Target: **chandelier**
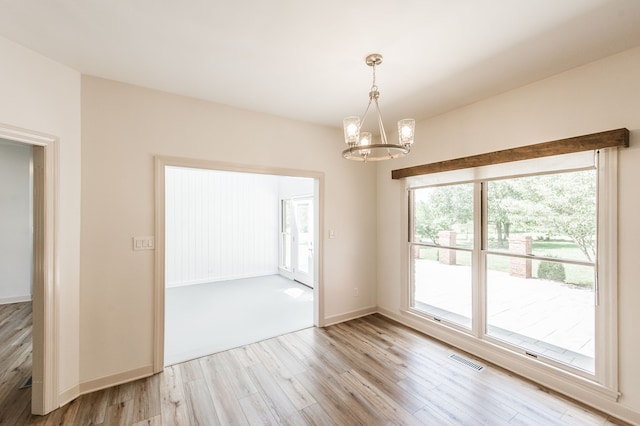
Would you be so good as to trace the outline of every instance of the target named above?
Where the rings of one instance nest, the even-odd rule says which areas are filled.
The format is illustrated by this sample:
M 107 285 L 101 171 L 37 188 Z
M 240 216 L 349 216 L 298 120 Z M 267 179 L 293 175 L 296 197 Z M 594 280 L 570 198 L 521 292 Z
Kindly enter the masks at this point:
M 382 54 L 371 54 L 366 57 L 366 64 L 372 68 L 373 80 L 369 95 L 369 101 L 362 118 L 355 116 L 348 117 L 343 120 L 345 141 L 348 147 L 342 153 L 344 158 L 357 161 L 377 161 L 391 159 L 406 155 L 410 152 L 410 148 L 414 141 L 415 119 L 403 119 L 398 121 L 398 144 L 392 144 L 388 143 L 380 111 L 378 100 L 380 95 L 376 83 L 376 67 L 382 63 Z M 360 132 L 373 102 L 376 110 L 381 143 L 372 143 L 372 134 L 368 132 Z

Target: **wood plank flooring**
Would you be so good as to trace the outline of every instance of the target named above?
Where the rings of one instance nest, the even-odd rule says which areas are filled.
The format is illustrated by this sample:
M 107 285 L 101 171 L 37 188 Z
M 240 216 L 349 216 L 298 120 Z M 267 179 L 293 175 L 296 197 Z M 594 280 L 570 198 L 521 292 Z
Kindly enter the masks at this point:
M 31 405 L 31 388 L 19 389 L 31 376 L 32 361 L 31 357 L 32 341 L 32 315 L 31 302 L 0 305 L 0 424 L 15 425 L 20 425 L 19 419 L 30 413 Z
M 161 374 L 82 396 L 46 416 L 31 416 L 30 411 L 30 389 L 18 390 L 19 384 L 30 375 L 30 304 L 0 305 L 0 424 L 15 425 L 327 425 L 608 425 L 624 423 L 542 389 L 499 368 L 480 361 L 486 368 L 478 372 L 448 357 L 453 353 L 472 359 L 466 355 L 379 315 L 374 315 L 325 328 L 310 328 L 169 367 Z

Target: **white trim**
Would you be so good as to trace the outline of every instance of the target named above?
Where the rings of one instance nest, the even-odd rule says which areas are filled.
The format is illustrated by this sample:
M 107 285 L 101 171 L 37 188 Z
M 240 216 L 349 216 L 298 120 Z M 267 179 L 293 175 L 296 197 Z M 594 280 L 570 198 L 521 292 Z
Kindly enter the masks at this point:
M 154 316 L 153 347 L 153 373 L 159 373 L 164 369 L 165 273 L 165 170 L 167 166 L 195 168 L 247 173 L 310 178 L 314 179 L 314 192 L 317 196 L 317 200 L 314 204 L 316 221 L 315 238 L 317 245 L 314 260 L 314 293 L 314 326 L 325 327 L 324 309 L 323 254 L 324 218 L 324 173 L 312 171 L 257 166 L 178 157 L 155 156 L 155 231 L 156 244 L 155 255 Z
M 80 384 L 77 384 L 66 390 L 60 392 L 58 398 L 60 408 L 61 407 L 74 400 L 81 395 L 80 388 Z
M 314 270 L 314 296 L 316 305 L 314 307 L 314 325 L 320 327 L 325 326 L 324 286 L 324 239 L 325 234 L 324 229 L 324 216 L 325 184 L 324 173 L 320 172 L 313 172 L 314 176 L 307 177 L 314 177 L 314 194 L 317 194 L 317 202 L 313 204 L 315 209 L 316 225 L 314 239 L 317 243 Z
M 325 324 L 322 326 L 329 326 L 348 321 L 369 315 L 378 312 L 378 306 L 372 306 L 348 312 L 341 314 L 330 316 L 325 318 Z
M 292 257 L 293 279 L 309 287 L 313 288 L 315 286 L 313 270 L 309 273 L 301 272 L 298 267 L 299 265 L 300 257 L 304 255 L 299 252 L 299 241 L 301 232 L 298 231 L 299 226 L 297 216 L 297 205 L 296 203 L 310 200 L 310 202 L 315 214 L 315 198 L 314 194 L 309 196 L 295 197 L 289 198 L 292 202 L 292 220 L 294 225 L 292 233 Z M 312 242 L 318 241 L 314 232 L 314 239 Z M 316 248 L 312 246 L 312 250 L 315 252 Z M 313 216 L 312 218 L 315 226 L 315 219 Z
M 214 279 L 210 279 L 206 278 L 202 279 L 183 281 L 176 281 L 167 283 L 166 286 L 168 288 L 174 288 L 188 286 L 193 285 L 204 284 L 236 280 L 274 275 L 279 275 L 280 271 L 274 270 L 272 271 L 264 271 L 260 273 L 252 274 L 245 274 L 231 275 L 219 277 Z
M 592 381 L 546 364 L 522 354 L 519 354 L 487 340 L 475 339 L 469 339 L 469 334 L 441 323 L 428 320 L 424 321 L 425 317 L 409 312 L 401 312 L 399 316 L 391 317 L 431 336 L 446 342 L 480 357 L 485 360 L 520 374 L 527 378 L 564 393 L 567 393 L 566 388 L 572 389 L 570 396 L 580 400 L 585 395 L 597 396 L 616 403 L 619 394 Z M 382 309 L 382 314 L 386 315 L 391 313 Z
M 159 373 L 163 371 L 164 367 L 164 338 L 165 286 L 165 230 L 166 226 L 165 221 L 165 166 L 170 163 L 156 156 L 155 161 L 155 275 L 154 292 L 153 319 L 154 323 L 153 330 L 153 373 Z
M 481 339 L 487 327 L 486 315 L 487 309 L 487 290 L 485 274 L 486 274 L 486 259 L 482 251 L 482 242 L 486 240 L 487 234 L 487 224 L 488 218 L 482 214 L 482 207 L 487 201 L 487 195 L 484 189 L 486 185 L 480 182 L 474 182 L 473 204 L 474 236 L 472 258 L 472 264 L 478 265 L 476 269 L 472 268 L 472 333 L 475 338 Z M 478 312 L 479 321 L 473 321 L 473 312 Z M 484 235 L 480 236 L 483 231 Z
M 277 274 L 288 279 L 293 280 L 294 280 L 293 273 L 285 268 L 279 265 Z M 280 236 L 282 235 L 281 233 Z
M 408 190 L 408 184 L 406 184 L 405 189 L 403 189 L 402 205 L 401 228 L 405 232 L 400 232 L 400 249 L 401 265 L 405 266 L 401 268 L 400 275 L 400 282 L 406 284 L 401 286 L 401 299 L 400 308 L 403 310 L 408 310 L 413 302 L 412 298 L 414 293 L 412 286 L 412 281 L 410 277 L 412 273 L 412 265 L 410 261 L 411 257 L 411 246 L 409 243 L 409 229 L 414 219 L 412 209 L 410 209 L 411 198 Z
M 2 298 L 0 298 L 0 305 L 7 304 L 17 303 L 28 302 L 32 301 L 31 295 L 25 295 L 21 296 L 17 296 Z
M 399 315 L 388 311 L 384 314 L 437 338 L 504 367 L 535 381 L 590 404 L 602 404 L 605 399 L 608 412 L 618 405 L 608 406 L 609 402 L 617 402 L 620 395 L 618 387 L 618 341 L 617 306 L 617 148 L 601 149 L 597 155 L 590 153 L 597 169 L 598 189 L 598 237 L 597 278 L 599 283 L 596 294 L 602 303 L 598 303 L 595 308 L 596 322 L 595 338 L 596 342 L 596 362 L 594 374 L 578 372 L 553 360 L 533 359 L 485 335 L 486 323 L 486 284 L 481 275 L 485 269 L 483 263 L 484 256 L 474 259 L 478 267 L 475 276 L 473 301 L 474 311 L 474 326 L 471 334 L 443 322 L 437 322 L 426 316 L 416 312 L 413 308 L 402 306 Z M 487 196 L 476 188 L 474 211 L 474 251 L 480 254 L 479 245 L 481 239 L 486 239 L 487 220 L 480 210 L 482 202 L 477 195 Z M 402 281 L 403 292 L 411 292 L 412 283 L 410 277 Z M 403 212 L 404 221 L 411 214 L 412 208 L 407 202 Z M 406 182 L 404 192 L 409 192 L 418 181 Z M 402 254 L 411 251 L 411 243 L 407 242 L 408 249 L 403 249 Z M 410 257 L 402 260 L 410 268 Z M 486 233 L 479 239 L 479 230 Z M 404 233 L 403 238 L 408 241 L 408 234 Z M 437 185 L 446 183 L 438 179 Z M 407 225 L 405 232 L 412 232 Z M 549 164 L 559 164 L 555 161 Z M 622 415 L 616 411 L 617 416 Z
M 618 279 L 617 275 L 618 265 L 618 150 L 614 148 L 600 150 L 598 157 L 598 247 L 597 274 L 598 280 L 596 296 L 598 302 L 596 306 L 596 355 L 596 372 L 598 381 L 608 388 L 618 390 L 618 379 Z
M 32 382 L 32 413 L 43 415 L 59 407 L 58 381 L 59 367 L 58 329 L 59 307 L 55 291 L 58 285 L 58 261 L 57 257 L 58 247 L 58 211 L 59 197 L 58 158 L 59 154 L 58 139 L 53 136 L 0 123 L 0 138 L 34 146 L 34 177 L 40 172 L 40 179 L 34 178 L 34 225 L 33 265 L 34 269 L 33 285 Z M 42 224 L 43 229 L 38 230 L 38 223 Z
M 145 365 L 145 366 L 115 374 L 105 376 L 80 383 L 79 388 L 80 394 L 82 395 L 104 389 L 113 387 L 121 384 L 130 382 L 150 376 L 154 374 L 154 370 L 152 365 Z
M 566 170 L 592 169 L 595 165 L 593 150 L 551 156 L 534 158 L 491 165 L 467 168 L 407 177 L 406 179 L 408 187 L 417 188 L 426 186 L 449 185 L 466 182 L 481 181 L 541 174 L 550 173 Z

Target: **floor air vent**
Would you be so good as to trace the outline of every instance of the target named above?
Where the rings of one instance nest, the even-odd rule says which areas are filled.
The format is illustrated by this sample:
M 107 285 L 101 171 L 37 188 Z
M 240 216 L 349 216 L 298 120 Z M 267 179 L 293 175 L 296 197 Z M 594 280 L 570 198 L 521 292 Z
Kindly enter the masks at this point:
M 485 368 L 481 365 L 476 363 L 456 354 L 452 354 L 448 357 L 478 372 L 483 370 Z

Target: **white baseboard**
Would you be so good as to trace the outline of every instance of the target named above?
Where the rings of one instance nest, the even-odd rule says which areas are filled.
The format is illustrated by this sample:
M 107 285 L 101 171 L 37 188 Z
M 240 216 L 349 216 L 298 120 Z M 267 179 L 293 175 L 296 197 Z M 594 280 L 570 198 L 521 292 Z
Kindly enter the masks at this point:
M 58 397 L 58 406 L 61 407 L 72 401 L 77 398 L 80 394 L 80 385 L 76 385 L 60 393 Z
M 79 388 L 79 394 L 78 396 L 122 384 L 153 375 L 153 365 L 150 364 L 146 366 L 116 374 L 94 379 L 80 383 Z
M 279 271 L 277 269 L 272 271 L 265 271 L 256 273 L 235 275 L 231 276 L 221 276 L 185 281 L 179 281 L 169 282 L 166 284 L 166 288 L 182 287 L 185 286 L 203 284 L 227 281 L 237 280 L 267 276 L 274 275 L 278 275 Z
M 376 306 L 369 307 L 340 314 L 332 316 L 326 317 L 322 323 L 322 327 L 328 326 L 347 321 L 375 313 L 379 310 Z
M 5 304 L 17 303 L 26 302 L 31 302 L 32 300 L 31 295 L 25 295 L 23 296 L 16 296 L 12 297 L 0 298 L 0 305 Z

